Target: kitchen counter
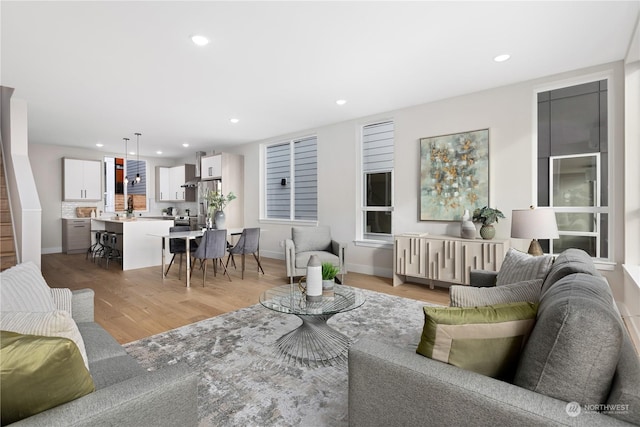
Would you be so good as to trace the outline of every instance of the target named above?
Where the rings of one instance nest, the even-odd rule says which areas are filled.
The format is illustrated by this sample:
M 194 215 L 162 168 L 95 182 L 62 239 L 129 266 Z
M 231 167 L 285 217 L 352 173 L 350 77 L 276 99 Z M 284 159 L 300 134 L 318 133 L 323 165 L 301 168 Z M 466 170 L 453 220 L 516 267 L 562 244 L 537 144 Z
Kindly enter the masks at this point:
M 162 254 L 158 247 L 157 238 L 150 235 L 161 234 L 169 234 L 169 228 L 174 225 L 173 218 L 161 219 L 146 217 L 136 217 L 132 218 L 91 218 L 91 230 L 104 230 L 118 234 L 118 248 L 121 252 L 123 257 L 122 266 L 122 270 L 128 270 L 162 265 Z

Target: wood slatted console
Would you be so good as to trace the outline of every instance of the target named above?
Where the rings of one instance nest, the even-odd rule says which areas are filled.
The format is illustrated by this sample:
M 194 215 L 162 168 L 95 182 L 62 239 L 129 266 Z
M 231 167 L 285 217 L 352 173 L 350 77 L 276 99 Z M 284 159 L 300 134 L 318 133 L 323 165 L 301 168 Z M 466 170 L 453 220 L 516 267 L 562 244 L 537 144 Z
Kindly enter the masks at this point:
M 466 239 L 450 236 L 401 234 L 394 237 L 394 271 L 393 286 L 398 286 L 410 278 L 417 278 L 441 281 L 457 284 L 470 284 L 470 270 L 475 269 L 498 271 L 509 247 L 509 240 L 498 240 Z

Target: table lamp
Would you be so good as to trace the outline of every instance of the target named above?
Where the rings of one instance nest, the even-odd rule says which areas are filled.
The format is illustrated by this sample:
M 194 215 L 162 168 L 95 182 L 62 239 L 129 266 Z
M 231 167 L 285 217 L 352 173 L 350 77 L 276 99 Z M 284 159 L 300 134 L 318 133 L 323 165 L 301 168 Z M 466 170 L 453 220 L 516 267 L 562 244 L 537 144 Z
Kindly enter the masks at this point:
M 553 239 L 559 237 L 555 214 L 553 208 L 535 208 L 532 206 L 528 209 L 512 210 L 511 235 L 512 238 L 521 238 L 532 239 L 531 243 L 528 250 L 528 253 L 535 256 L 543 255 L 542 249 L 537 239 Z

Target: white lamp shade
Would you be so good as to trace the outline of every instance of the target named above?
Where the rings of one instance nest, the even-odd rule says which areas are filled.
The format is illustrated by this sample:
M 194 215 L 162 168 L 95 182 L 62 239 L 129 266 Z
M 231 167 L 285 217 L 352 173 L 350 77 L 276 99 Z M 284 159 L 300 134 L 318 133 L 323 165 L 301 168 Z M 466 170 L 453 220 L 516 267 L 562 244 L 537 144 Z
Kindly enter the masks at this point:
M 559 237 L 555 213 L 552 208 L 538 208 L 534 209 L 530 209 L 512 210 L 511 237 L 515 238 L 538 239 L 553 239 Z

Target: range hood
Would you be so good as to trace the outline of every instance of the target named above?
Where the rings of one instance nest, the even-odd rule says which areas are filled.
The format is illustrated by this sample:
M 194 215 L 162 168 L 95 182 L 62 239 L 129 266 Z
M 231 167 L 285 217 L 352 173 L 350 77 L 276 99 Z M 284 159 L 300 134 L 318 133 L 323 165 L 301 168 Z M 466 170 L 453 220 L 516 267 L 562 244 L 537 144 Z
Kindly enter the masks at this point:
M 195 171 L 195 177 L 187 182 L 180 187 L 184 188 L 195 188 L 201 180 L 201 158 L 206 155 L 206 152 L 198 151 L 196 152 Z

